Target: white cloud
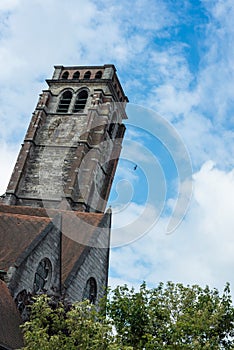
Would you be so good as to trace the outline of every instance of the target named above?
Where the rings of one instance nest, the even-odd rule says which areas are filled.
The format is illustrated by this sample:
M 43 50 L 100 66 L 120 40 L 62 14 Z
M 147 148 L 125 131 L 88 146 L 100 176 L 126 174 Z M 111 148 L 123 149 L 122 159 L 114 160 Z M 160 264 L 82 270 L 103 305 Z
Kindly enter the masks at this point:
M 7 128 L 2 129 L 2 137 L 6 140 L 10 138 L 18 124 L 27 124 L 29 116 L 33 110 L 38 93 L 45 87 L 44 79 L 52 76 L 52 68 L 54 64 L 72 65 L 77 64 L 98 64 L 117 62 L 119 67 L 128 65 L 131 59 L 134 59 L 137 54 L 141 55 L 150 39 L 150 34 L 132 31 L 133 19 L 129 17 L 129 9 L 121 2 L 117 5 L 112 2 L 97 5 L 92 1 L 69 1 L 69 7 L 65 2 L 52 0 L 48 2 L 38 0 L 33 3 L 28 0 L 22 0 L 19 5 L 18 1 L 1 2 L 1 6 L 4 29 L 0 38 L 0 63 L 2 67 L 0 89 L 1 113 L 0 117 L 3 125 L 7 122 Z M 133 16 L 134 20 L 141 18 L 141 22 L 149 23 L 141 13 L 142 2 L 138 1 L 134 10 L 137 18 Z M 157 8 L 151 15 L 159 10 L 158 2 L 154 4 L 150 1 L 151 9 Z M 157 23 L 157 30 L 163 27 L 162 15 Z M 140 23 L 136 20 L 137 28 L 141 27 Z M 125 26 L 130 19 L 127 31 Z M 3 10 L 12 10 L 6 14 Z M 22 137 L 24 132 L 21 127 Z
M 149 203 L 145 203 L 143 206 L 133 202 L 129 202 L 127 205 L 114 208 L 113 213 L 114 213 L 113 218 L 112 224 L 111 245 L 113 247 L 121 247 L 129 244 L 130 243 L 134 242 L 145 235 L 157 221 L 159 217 L 160 213 L 159 209 L 154 207 Z
M 177 6 L 166 1 L 136 0 L 133 7 L 131 2 L 106 0 L 97 3 L 93 1 L 69 0 L 69 4 L 60 0 L 51 0 L 46 2 L 41 0 L 0 0 L 1 17 L 0 56 L 1 67 L 0 98 L 1 105 L 0 114 L 1 126 L 0 130 L 1 160 L 0 186 L 1 192 L 5 190 L 16 155 L 40 92 L 46 87 L 43 79 L 51 77 L 53 64 L 73 65 L 115 63 L 122 83 L 132 102 L 136 102 L 148 107 L 152 107 L 173 122 L 191 153 L 193 162 L 197 169 L 208 160 L 213 159 L 220 167 L 211 167 L 208 162 L 194 177 L 195 191 L 191 209 L 184 222 L 174 234 L 168 236 L 164 234 L 167 223 L 166 218 L 162 218 L 151 232 L 130 246 L 112 252 L 111 266 L 116 273 L 112 279 L 116 284 L 120 281 L 137 283 L 136 279 L 145 280 L 154 285 L 157 281 L 170 279 L 187 282 L 198 282 L 222 285 L 224 281 L 232 279 L 233 252 L 233 221 L 232 217 L 233 201 L 233 172 L 229 171 L 233 166 L 234 142 L 233 122 L 234 92 L 233 88 L 234 68 L 233 26 L 234 8 L 231 0 L 203 1 L 208 15 L 197 44 L 200 57 L 197 71 L 192 72 L 187 54 L 190 47 L 177 35 L 184 20 L 192 20 L 182 15 Z M 132 203 L 127 212 L 121 211 L 118 221 L 127 228 L 130 220 L 135 221 L 144 208 L 138 204 Z M 159 214 L 158 208 L 151 207 L 139 226 L 133 224 L 131 233 L 123 230 L 129 240 L 134 240 L 139 232 L 143 230 L 148 221 Z M 145 163 L 149 158 L 129 146 L 127 157 L 135 161 L 138 157 Z M 121 176 L 137 183 L 136 175 L 122 170 Z M 158 39 L 168 38 L 163 44 L 158 43 Z M 142 136 L 142 146 L 148 146 Z M 138 132 L 137 141 L 141 142 L 141 136 Z
M 0 11 L 7 11 L 12 10 L 20 4 L 20 0 L 1 0 L 0 5 Z
M 166 118 L 172 120 L 192 155 L 193 162 L 196 167 L 208 159 L 214 159 L 220 166 L 227 167 L 233 166 L 233 160 L 230 156 L 234 151 L 234 115 L 233 111 L 234 105 L 234 92 L 233 88 L 234 70 L 234 51 L 233 44 L 234 31 L 233 27 L 234 9 L 232 2 L 220 0 L 216 2 L 204 1 L 209 18 L 209 22 L 203 26 L 204 37 L 198 41 L 198 49 L 200 53 L 200 63 L 197 72 L 192 73 L 187 56 L 184 50 L 186 45 L 173 45 L 161 52 L 153 52 L 152 59 L 155 63 L 155 73 L 151 79 L 155 78 L 155 85 L 148 96 L 148 104 L 154 108 Z
M 202 166 L 201 170 L 194 175 L 194 198 L 190 209 L 184 221 L 174 233 L 170 235 L 166 235 L 167 218 L 162 218 L 152 230 L 142 238 L 129 246 L 119 249 L 113 250 L 111 264 L 114 276 L 129 281 L 129 284 L 135 284 L 137 279 L 146 280 L 148 284 L 152 286 L 161 281 L 174 280 L 172 281 L 192 284 L 197 283 L 203 285 L 207 284 L 221 288 L 228 281 L 234 284 L 232 268 L 234 261 L 233 250 L 234 252 L 234 219 L 233 215 L 234 199 L 234 171 L 224 172 L 215 167 L 212 162 L 207 162 Z M 124 264 L 129 267 L 124 269 Z
M 5 191 L 7 187 L 9 180 L 10 177 L 13 170 L 13 167 L 16 160 L 16 155 L 18 150 L 16 147 L 2 143 L 4 144 L 0 144 L 0 158 L 1 162 L 0 181 L 0 195 L 1 195 L 6 192 Z

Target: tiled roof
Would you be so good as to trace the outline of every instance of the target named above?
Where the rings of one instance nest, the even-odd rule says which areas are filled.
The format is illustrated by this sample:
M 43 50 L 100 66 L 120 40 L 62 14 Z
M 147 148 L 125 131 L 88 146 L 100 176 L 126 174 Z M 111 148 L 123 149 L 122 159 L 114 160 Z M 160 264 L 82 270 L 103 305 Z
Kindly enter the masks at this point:
M 5 283 L 0 280 L 0 344 L 5 345 L 10 348 L 14 349 L 19 348 L 23 346 L 23 339 L 22 334 L 19 327 L 21 322 L 19 313 L 16 308 L 15 304 Z
M 32 216 L 19 214 L 5 213 L 0 212 L 0 270 L 8 270 L 10 266 L 13 266 L 17 259 L 50 222 L 50 218 Z
M 90 245 L 90 241 L 97 235 L 95 232 L 98 228 L 105 224 L 106 218 L 106 214 L 78 212 L 79 211 L 54 210 L 56 209 L 47 210 L 43 208 L 35 208 L 19 206 L 0 205 L 0 270 L 7 271 L 10 266 L 13 266 L 19 257 L 50 223 L 55 216 L 59 214 L 62 216 L 62 283 L 67 278 L 74 265 L 84 251 Z
M 35 216 L 40 217 L 48 217 L 47 210 L 44 208 L 38 208 L 22 206 L 16 206 L 3 204 L 2 205 L 0 201 L 0 212 L 4 213 L 8 213 L 17 214 Z M 54 211 L 56 210 L 52 210 L 50 211 Z
M 99 236 L 98 230 L 103 227 L 108 228 L 102 232 L 108 240 L 109 231 L 108 226 L 109 225 L 108 214 L 86 213 L 73 211 L 55 210 L 48 211 L 42 208 L 36 208 L 2 205 L 0 203 L 0 270 L 8 270 L 10 266 L 14 266 L 34 244 L 42 236 L 42 232 L 46 233 L 53 220 L 56 215 L 61 215 L 62 229 L 62 282 L 70 280 L 72 270 L 75 265 L 79 265 L 90 245 L 95 244 L 95 239 Z M 19 328 L 20 318 L 13 300 L 5 283 L 0 280 L 0 345 L 5 345 L 11 348 L 18 348 L 22 346 L 22 335 Z

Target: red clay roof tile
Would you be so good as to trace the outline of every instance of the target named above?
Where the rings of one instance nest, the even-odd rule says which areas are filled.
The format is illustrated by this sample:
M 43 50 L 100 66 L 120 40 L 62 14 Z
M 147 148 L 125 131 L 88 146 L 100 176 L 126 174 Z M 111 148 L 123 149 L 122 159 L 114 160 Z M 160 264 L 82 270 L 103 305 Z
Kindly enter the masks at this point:
M 3 344 L 14 349 L 23 347 L 23 339 L 22 334 L 19 327 L 21 323 L 21 319 L 15 304 L 5 283 L 0 280 L 0 344 Z
M 29 245 L 42 231 L 46 227 L 51 220 L 48 218 L 34 217 L 26 215 L 19 214 L 5 213 L 0 213 L 0 269 L 7 271 L 9 267 L 14 265 L 14 264 L 17 259 Z

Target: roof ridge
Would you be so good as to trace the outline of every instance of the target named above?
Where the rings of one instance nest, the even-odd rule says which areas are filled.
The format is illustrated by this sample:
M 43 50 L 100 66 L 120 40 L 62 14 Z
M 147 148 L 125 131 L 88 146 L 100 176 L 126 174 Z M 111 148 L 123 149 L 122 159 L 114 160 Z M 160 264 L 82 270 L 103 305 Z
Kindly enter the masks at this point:
M 38 216 L 27 214 L 16 213 L 8 212 L 1 212 L 0 210 L 0 214 L 1 216 L 16 217 L 24 219 L 27 218 L 34 218 L 36 220 L 46 220 L 50 221 L 51 219 L 51 217 L 42 216 Z
M 29 216 L 41 217 L 50 218 L 55 216 L 58 214 L 70 214 L 72 213 L 76 215 L 89 216 L 94 216 L 101 217 L 107 213 L 105 212 L 103 213 L 87 212 L 72 210 L 57 209 L 51 208 L 44 208 L 24 206 L 9 205 L 3 204 L 0 203 L 0 213 L 5 213 L 22 215 Z M 34 215 L 38 213 L 39 215 Z M 31 210 L 32 214 L 30 212 Z

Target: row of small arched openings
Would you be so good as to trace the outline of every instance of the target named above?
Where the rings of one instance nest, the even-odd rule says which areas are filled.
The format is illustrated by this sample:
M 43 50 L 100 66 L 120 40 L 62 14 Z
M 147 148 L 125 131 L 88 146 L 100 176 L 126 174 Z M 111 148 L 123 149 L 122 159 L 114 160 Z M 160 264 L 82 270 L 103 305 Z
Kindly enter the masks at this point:
M 82 79 L 81 76 L 80 71 L 75 71 L 73 74 L 71 79 Z M 83 79 L 87 79 L 87 80 L 91 78 L 91 71 L 86 71 L 83 76 Z M 102 71 L 97 71 L 94 78 L 97 79 L 101 79 L 103 74 Z M 117 92 L 118 98 L 120 98 L 120 101 L 123 101 L 123 99 L 120 95 L 120 91 L 119 91 L 116 83 L 114 83 L 114 87 Z M 69 73 L 70 72 L 66 71 L 62 74 L 61 78 L 67 80 L 69 77 Z
M 71 79 L 82 79 L 81 76 L 80 71 L 75 71 L 73 74 Z M 91 75 L 91 71 L 86 71 L 83 76 L 83 79 L 90 79 Z M 97 71 L 95 75 L 95 79 L 101 79 L 102 77 L 102 73 L 103 75 L 102 71 Z M 70 72 L 66 71 L 62 74 L 61 78 L 64 79 L 68 79 L 69 77 L 69 73 Z

